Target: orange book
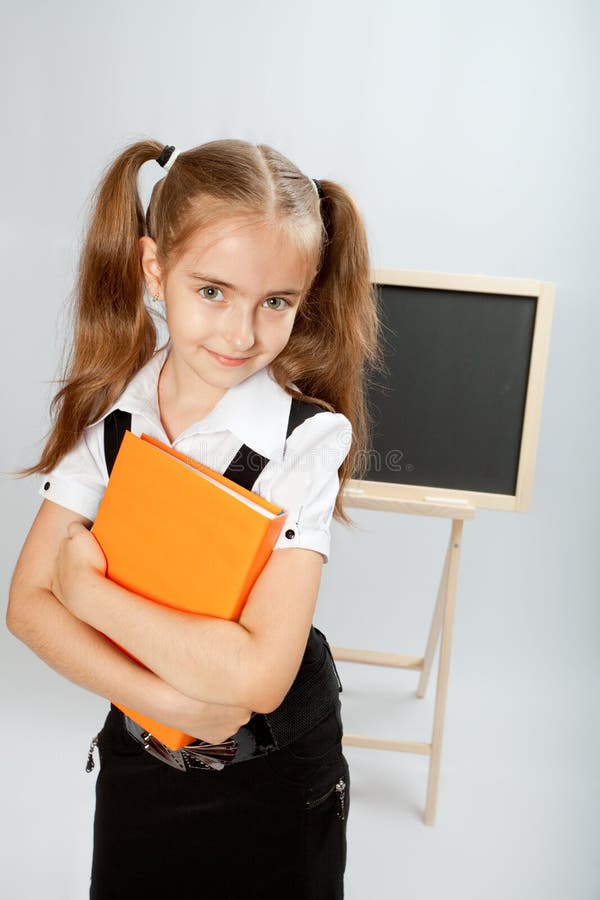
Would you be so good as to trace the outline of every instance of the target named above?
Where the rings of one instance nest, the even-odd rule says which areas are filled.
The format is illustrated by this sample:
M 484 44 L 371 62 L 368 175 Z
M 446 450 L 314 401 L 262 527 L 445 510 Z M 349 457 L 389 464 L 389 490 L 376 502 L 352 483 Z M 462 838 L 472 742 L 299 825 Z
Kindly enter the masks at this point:
M 144 433 L 139 437 L 126 430 L 91 530 L 107 558 L 106 577 L 140 596 L 179 610 L 237 620 L 255 582 L 270 556 L 286 518 L 284 510 L 208 467 Z M 193 737 L 115 702 L 117 707 L 170 748 L 176 750 L 194 741 Z M 124 647 L 112 642 L 139 663 L 144 664 Z

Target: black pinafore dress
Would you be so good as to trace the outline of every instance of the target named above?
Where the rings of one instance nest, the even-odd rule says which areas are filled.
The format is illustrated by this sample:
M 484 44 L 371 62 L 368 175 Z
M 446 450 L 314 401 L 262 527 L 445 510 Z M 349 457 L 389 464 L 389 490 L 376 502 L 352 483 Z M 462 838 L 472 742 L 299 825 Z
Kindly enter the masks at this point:
M 268 754 L 227 766 L 219 771 L 194 769 L 181 773 L 152 756 L 126 731 L 124 714 L 113 703 L 97 739 L 100 762 L 96 786 L 89 900 L 163 900 L 191 890 L 203 900 L 334 900 L 343 899 L 347 849 L 346 832 L 350 803 L 350 772 L 342 747 L 341 703 L 338 697 L 335 707 L 316 726 L 296 740 Z M 250 490 L 268 461 L 243 444 L 224 474 Z M 131 415 L 116 409 L 105 421 L 106 468 L 110 471 L 125 428 L 131 428 Z M 329 646 L 323 633 L 311 626 L 302 663 L 290 691 L 321 661 Z M 320 407 L 292 398 L 287 436 Z

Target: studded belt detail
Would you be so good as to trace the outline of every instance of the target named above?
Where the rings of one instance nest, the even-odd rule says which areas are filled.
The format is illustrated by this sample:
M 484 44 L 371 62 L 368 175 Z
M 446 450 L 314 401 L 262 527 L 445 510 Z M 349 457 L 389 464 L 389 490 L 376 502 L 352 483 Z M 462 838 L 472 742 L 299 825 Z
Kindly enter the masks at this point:
M 198 768 L 220 771 L 227 765 L 253 758 L 275 750 L 277 746 L 265 725 L 263 716 L 254 712 L 251 719 L 226 741 L 214 745 L 199 739 L 178 750 L 173 750 L 144 729 L 128 716 L 122 714 L 125 730 L 140 743 L 149 754 L 181 771 Z

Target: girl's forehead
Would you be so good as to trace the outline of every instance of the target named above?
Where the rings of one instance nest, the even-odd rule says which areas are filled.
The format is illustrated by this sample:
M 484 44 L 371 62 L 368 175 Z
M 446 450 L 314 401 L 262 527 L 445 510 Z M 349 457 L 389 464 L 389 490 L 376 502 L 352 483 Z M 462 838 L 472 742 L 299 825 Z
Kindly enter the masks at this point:
M 237 217 L 219 222 L 198 230 L 188 241 L 186 255 L 191 255 L 203 253 L 213 247 L 233 244 L 236 240 L 240 242 L 256 242 L 264 244 L 272 244 L 293 245 L 292 230 L 280 221 L 275 223 L 262 220 L 255 221 L 244 218 Z
M 223 223 L 213 228 L 204 229 L 192 237 L 180 259 L 180 266 L 189 271 L 210 263 L 225 265 L 230 263 L 238 266 L 247 261 L 258 263 L 262 261 L 290 270 L 303 270 L 306 265 L 305 255 L 297 245 L 288 231 L 284 228 L 266 223 L 235 222 Z

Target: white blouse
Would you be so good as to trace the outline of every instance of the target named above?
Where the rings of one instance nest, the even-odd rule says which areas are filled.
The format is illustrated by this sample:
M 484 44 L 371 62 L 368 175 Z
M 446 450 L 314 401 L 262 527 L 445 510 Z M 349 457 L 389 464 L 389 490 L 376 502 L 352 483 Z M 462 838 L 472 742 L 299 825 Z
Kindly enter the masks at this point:
M 157 391 L 159 374 L 171 348 L 171 340 L 136 373 L 118 399 L 97 421 L 87 426 L 75 447 L 65 455 L 51 472 L 42 476 L 38 494 L 93 521 L 108 481 L 103 442 L 103 420 L 113 409 L 120 409 L 132 413 L 132 433 L 138 436 L 143 432 L 223 474 L 243 443 L 270 460 L 253 484 L 253 491 L 288 512 L 274 549 L 297 547 L 316 550 L 329 562 L 330 524 L 339 485 L 338 470 L 349 452 L 352 436 L 351 422 L 342 414 L 323 410 L 311 416 L 295 429 L 286 442 L 286 432 L 292 398 L 271 377 L 269 367 L 265 367 L 227 390 L 210 412 L 183 432 L 171 443 L 161 423 Z

